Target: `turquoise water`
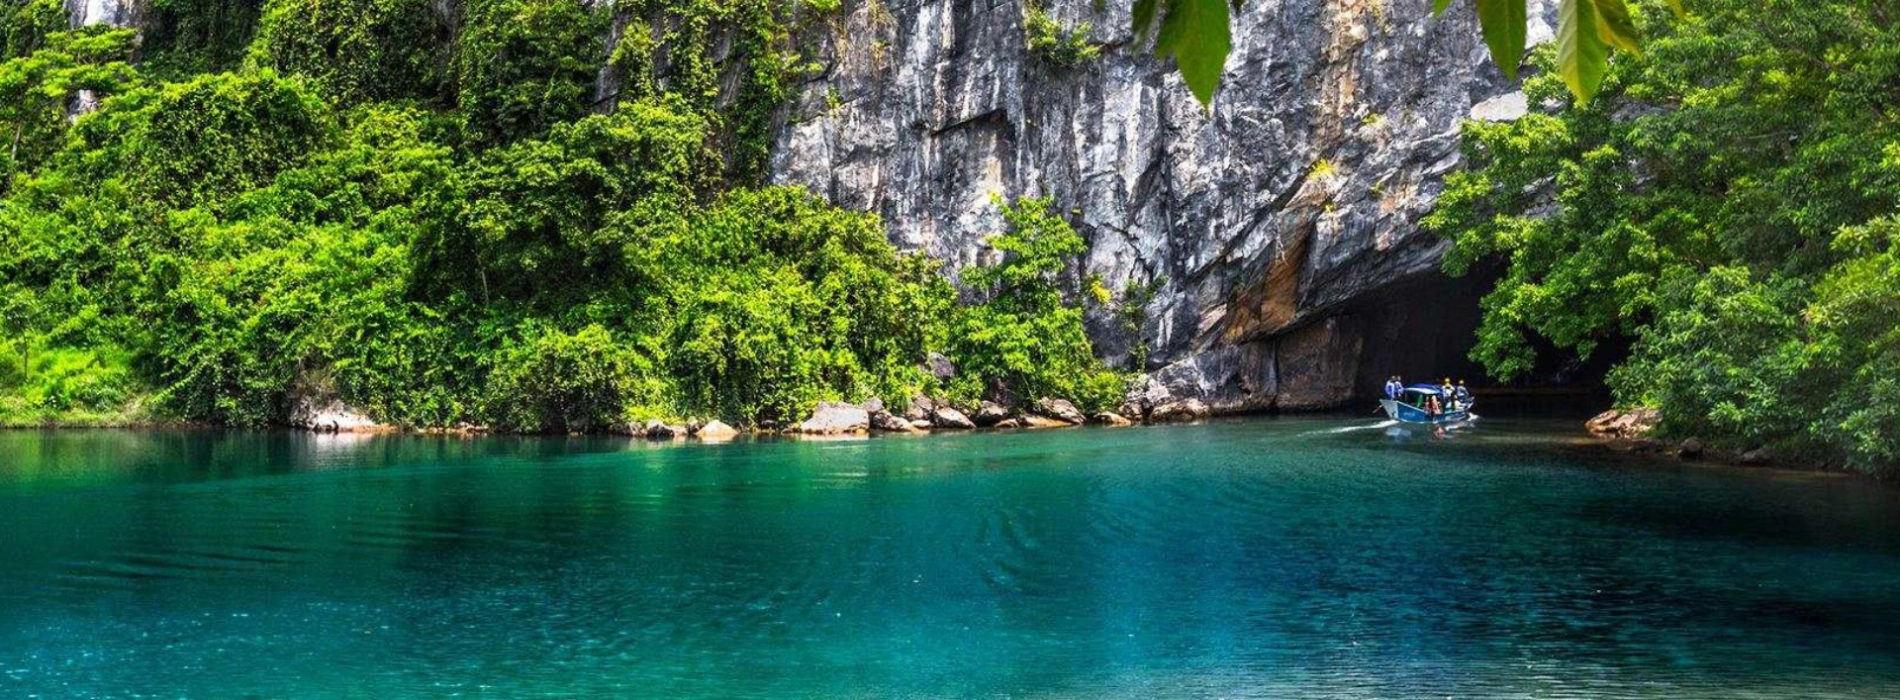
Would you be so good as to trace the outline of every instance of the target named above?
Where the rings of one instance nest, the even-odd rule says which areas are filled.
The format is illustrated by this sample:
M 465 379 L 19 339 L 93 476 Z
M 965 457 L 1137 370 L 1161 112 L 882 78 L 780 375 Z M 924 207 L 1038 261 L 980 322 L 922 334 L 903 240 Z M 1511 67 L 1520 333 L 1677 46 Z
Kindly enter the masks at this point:
M 619 439 L 481 439 L 135 432 L 0 432 L 0 697 L 1014 697 L 1027 698 L 1900 697 L 1900 491 L 1842 477 L 1625 460 L 1566 443 L 1575 423 L 1494 423 L 1452 440 L 1395 437 L 1368 420 L 1265 419 L 1190 426 L 1026 432 L 817 442 L 651 445 Z

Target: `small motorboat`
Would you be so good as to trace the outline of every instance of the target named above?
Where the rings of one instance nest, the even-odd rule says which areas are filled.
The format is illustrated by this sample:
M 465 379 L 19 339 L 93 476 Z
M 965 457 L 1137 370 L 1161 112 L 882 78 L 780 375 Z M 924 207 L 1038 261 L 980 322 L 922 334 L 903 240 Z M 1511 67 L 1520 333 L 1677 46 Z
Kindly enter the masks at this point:
M 1381 399 L 1379 403 L 1390 419 L 1405 423 L 1439 425 L 1462 424 L 1473 420 L 1477 417 L 1470 411 L 1476 400 L 1457 402 L 1438 387 L 1420 384 L 1404 388 L 1397 399 Z M 1435 412 L 1431 409 L 1435 403 L 1439 410 Z

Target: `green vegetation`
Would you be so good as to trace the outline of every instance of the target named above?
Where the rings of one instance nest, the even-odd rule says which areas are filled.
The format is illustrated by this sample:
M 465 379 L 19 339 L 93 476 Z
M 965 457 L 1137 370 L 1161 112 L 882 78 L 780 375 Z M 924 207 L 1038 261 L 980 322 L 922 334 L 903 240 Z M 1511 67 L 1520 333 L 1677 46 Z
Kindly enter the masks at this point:
M 429 0 L 271 0 L 264 4 L 256 38 L 250 46 L 250 62 L 256 66 L 273 68 L 282 73 L 305 76 L 319 90 L 341 104 L 409 98 L 426 99 L 438 96 L 447 49 L 446 28 L 436 18 Z M 470 28 L 486 28 L 487 15 L 471 13 Z M 475 10 L 490 9 L 487 3 L 473 3 Z
M 0 64 L 0 137 L 7 140 L 0 154 L 0 194 L 7 192 L 14 175 L 36 168 L 59 147 L 64 133 L 67 102 L 82 89 L 102 96 L 131 83 L 135 77 L 127 62 L 132 51 L 133 31 L 98 27 L 72 32 L 41 32 L 39 15 L 25 12 L 46 3 L 36 2 L 19 11 L 13 18 L 22 24 L 9 26 L 7 56 Z
M 1065 301 L 1060 281 L 1085 249 L 1084 241 L 1065 220 L 1052 213 L 1047 199 L 1026 199 L 1012 204 L 997 202 L 1009 227 L 989 242 L 1005 256 L 995 264 L 965 269 L 962 281 L 985 297 L 982 302 L 962 308 L 951 328 L 950 346 L 961 371 L 952 388 L 953 395 L 968 400 L 983 392 L 998 399 L 1031 399 L 1048 396 L 1069 397 L 1085 411 L 1107 410 L 1119 402 L 1125 391 L 1121 375 L 1102 368 L 1083 329 L 1081 307 Z
M 464 5 L 464 17 L 455 48 L 458 105 L 466 119 L 469 138 L 476 144 L 491 145 L 541 133 L 553 125 L 585 115 L 592 101 L 592 90 L 609 18 L 593 5 L 567 0 L 471 0 Z
M 1094 60 L 1099 57 L 1101 48 L 1087 41 L 1092 28 L 1090 24 L 1083 23 L 1067 29 L 1045 10 L 1033 3 L 1026 3 L 1023 23 L 1026 45 L 1030 53 L 1052 64 L 1063 67 L 1071 67 Z
M 1016 227 L 998 239 L 1002 262 L 974 273 L 990 302 L 963 312 L 936 261 L 895 251 L 876 215 L 837 209 L 801 189 L 758 186 L 768 154 L 770 117 L 801 64 L 767 0 L 618 3 L 616 13 L 580 0 L 481 0 L 468 3 L 456 31 L 418 0 L 270 0 L 251 16 L 241 52 L 202 15 L 236 8 L 219 0 L 175 0 L 154 5 L 179 19 L 140 67 L 131 67 L 132 32 L 99 28 L 66 32 L 59 3 L 35 0 L 6 18 L 0 123 L 10 137 L 0 212 L 0 423 L 109 423 L 158 419 L 255 426 L 287 420 L 299 393 L 331 394 L 385 422 L 422 427 L 476 423 L 517 431 L 587 431 L 642 418 L 717 417 L 736 424 L 796 420 L 817 400 L 1034 391 L 1100 405 L 1112 379 L 1091 353 L 1078 310 L 1057 293 L 1056 276 L 1079 252 L 1080 238 L 1039 203 L 1009 210 Z M 919 367 L 929 351 L 944 351 L 970 370 L 947 388 Z M 96 111 L 69 120 L 69 99 L 82 88 L 103 100 Z M 596 94 L 603 57 L 621 77 L 618 94 Z M 973 340 L 987 333 L 1015 342 L 1000 351 Z
M 1465 130 L 1474 170 L 1451 177 L 1438 211 L 1427 222 L 1457 239 L 1447 267 L 1460 274 L 1482 258 L 1502 258 L 1509 264 L 1504 278 L 1484 302 L 1484 322 L 1474 356 L 1501 377 L 1529 372 L 1541 341 L 1586 357 L 1612 338 L 1633 338 L 1635 351 L 1610 377 L 1620 402 L 1659 407 L 1666 433 L 1701 436 L 1744 449 L 1762 446 L 1873 470 L 1900 464 L 1900 264 L 1900 111 L 1900 39 L 1890 5 L 1863 0 L 1761 4 L 1742 0 L 1707 0 L 1692 18 L 1661 27 L 1646 52 L 1613 65 L 1597 100 L 1503 124 L 1472 123 Z M 1531 105 L 1561 102 L 1563 89 L 1554 54 L 1546 49 L 1534 58 L 1547 72 L 1525 83 Z

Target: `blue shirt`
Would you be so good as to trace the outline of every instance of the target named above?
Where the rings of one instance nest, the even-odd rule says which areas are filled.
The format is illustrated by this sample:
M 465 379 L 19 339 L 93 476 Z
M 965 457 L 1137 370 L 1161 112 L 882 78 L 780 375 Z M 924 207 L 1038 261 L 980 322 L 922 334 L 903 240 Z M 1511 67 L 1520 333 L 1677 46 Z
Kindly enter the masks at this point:
M 1403 385 L 1395 381 L 1388 381 L 1384 386 L 1385 392 L 1388 398 L 1396 400 L 1403 390 Z

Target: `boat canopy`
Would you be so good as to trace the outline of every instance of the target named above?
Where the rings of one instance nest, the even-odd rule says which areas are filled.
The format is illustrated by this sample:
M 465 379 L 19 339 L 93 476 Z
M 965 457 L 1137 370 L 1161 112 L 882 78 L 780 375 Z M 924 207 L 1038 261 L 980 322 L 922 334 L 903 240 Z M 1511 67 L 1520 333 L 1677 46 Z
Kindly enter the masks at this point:
M 1441 396 L 1445 395 L 1441 389 L 1436 386 L 1421 384 L 1406 387 L 1405 391 L 1409 393 L 1414 393 L 1431 396 Z

